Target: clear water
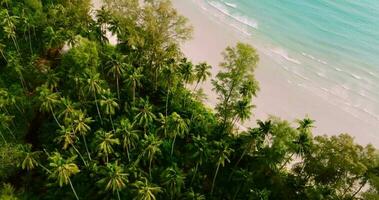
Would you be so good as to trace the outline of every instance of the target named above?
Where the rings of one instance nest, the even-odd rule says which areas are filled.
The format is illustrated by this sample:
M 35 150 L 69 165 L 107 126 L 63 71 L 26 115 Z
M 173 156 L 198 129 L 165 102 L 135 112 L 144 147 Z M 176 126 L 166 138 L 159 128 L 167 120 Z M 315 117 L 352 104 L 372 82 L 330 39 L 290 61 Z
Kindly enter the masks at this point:
M 288 82 L 316 94 L 321 97 L 360 119 L 372 123 L 378 124 L 379 120 L 379 1 L 373 0 L 346 0 L 342 1 L 326 0 L 204 0 L 198 1 L 203 9 L 218 17 L 245 36 L 252 39 L 259 45 L 259 49 L 276 60 L 281 69 L 292 77 Z

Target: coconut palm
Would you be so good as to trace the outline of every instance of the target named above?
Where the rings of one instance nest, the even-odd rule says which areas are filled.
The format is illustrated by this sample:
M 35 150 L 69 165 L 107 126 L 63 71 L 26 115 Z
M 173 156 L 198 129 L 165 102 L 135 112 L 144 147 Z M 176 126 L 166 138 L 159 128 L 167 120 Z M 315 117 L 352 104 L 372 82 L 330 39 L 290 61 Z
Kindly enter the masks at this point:
M 31 145 L 26 145 L 24 146 L 23 146 L 21 168 L 26 170 L 29 171 L 33 169 L 39 165 L 38 160 L 41 153 L 40 151 L 32 152 L 31 151 Z
M 127 153 L 128 160 L 130 161 L 130 157 L 129 153 L 130 149 L 135 147 L 138 143 L 140 132 L 139 130 L 135 129 L 133 125 L 128 119 L 124 118 L 122 119 L 121 119 L 117 126 L 116 130 L 116 134 L 117 133 L 121 135 L 123 139 L 122 144 Z
M 167 190 L 170 194 L 170 199 L 174 199 L 175 196 L 181 193 L 181 191 L 184 186 L 185 181 L 185 177 L 182 171 L 175 165 L 172 167 L 166 168 L 161 175 L 162 185 L 167 187 Z
M 95 103 L 98 115 L 100 119 L 101 123 L 103 123 L 99 107 L 98 102 L 97 96 L 103 93 L 104 89 L 103 90 L 104 81 L 100 78 L 100 74 L 98 73 L 94 73 L 90 72 L 86 81 L 88 83 L 85 85 L 85 89 L 88 93 L 93 95 L 95 99 Z
M 235 117 L 233 121 L 233 125 L 240 120 L 243 122 L 251 116 L 252 110 L 255 106 L 253 104 L 252 106 L 250 102 L 248 99 L 244 99 L 244 100 L 237 101 L 234 106 Z
M 180 73 L 183 80 L 185 84 L 190 84 L 192 83 L 194 79 L 193 64 L 185 58 L 184 58 L 179 65 L 179 73 Z
M 79 200 L 79 198 L 75 190 L 71 180 L 71 177 L 76 174 L 80 172 L 79 168 L 78 167 L 75 163 L 76 156 L 65 159 L 62 157 L 60 153 L 56 152 L 54 152 L 49 158 L 50 164 L 48 165 L 52 168 L 49 177 L 56 180 L 58 183 L 60 187 L 69 184 L 77 200 Z
M 46 86 L 48 85 L 43 85 L 38 88 L 37 87 L 38 99 L 41 104 L 40 105 L 40 110 L 45 112 L 47 111 L 51 112 L 57 124 L 61 127 L 61 125 L 58 120 L 55 114 L 54 109 L 60 102 L 60 97 L 59 93 L 53 92 Z
M 68 127 L 61 126 L 61 128 L 62 129 L 58 130 L 59 135 L 56 139 L 56 140 L 58 143 L 62 143 L 63 146 L 62 149 L 66 150 L 67 148 L 71 146 L 77 153 L 80 157 L 85 165 L 87 166 L 87 163 L 82 155 L 75 145 L 75 144 L 78 139 L 72 126 L 68 126 Z
M 120 143 L 119 139 L 114 137 L 116 136 L 111 132 L 106 132 L 102 130 L 100 130 L 96 132 L 96 138 L 98 142 L 98 147 L 97 148 L 100 156 L 102 156 L 104 155 L 106 159 L 106 163 L 109 163 L 109 155 L 113 153 L 114 151 L 113 146 L 115 145 L 119 145 Z
M 136 200 L 156 200 L 155 194 L 162 192 L 161 188 L 154 185 L 148 182 L 149 181 L 145 178 L 144 178 L 141 180 L 136 181 L 133 185 L 136 189 L 137 196 L 133 199 Z
M 210 195 L 213 196 L 213 194 L 215 183 L 219 171 L 220 165 L 222 168 L 225 164 L 225 160 L 227 162 L 230 162 L 229 157 L 230 155 L 233 151 L 233 149 L 229 148 L 228 144 L 223 142 L 218 142 L 218 140 L 215 144 L 218 149 L 216 152 L 215 159 L 216 157 L 216 170 L 213 178 L 211 190 Z
M 153 134 L 147 135 L 145 133 L 145 137 L 143 141 L 142 141 L 144 148 L 142 155 L 146 156 L 149 162 L 149 174 L 151 178 L 151 170 L 152 162 L 154 158 L 156 155 L 161 153 L 160 145 L 162 144 L 162 140 L 161 140 Z
M 187 192 L 185 194 L 185 200 L 204 200 L 206 199 L 204 195 L 194 192 L 192 188 Z
M 12 129 L 11 131 L 10 126 L 14 117 L 12 116 L 7 115 L 3 113 L 1 113 L 0 116 L 0 134 L 2 137 L 5 143 L 6 143 L 5 137 L 4 136 L 2 132 L 2 130 L 8 130 L 8 131 L 14 139 L 16 139 L 15 134 L 14 136 Z
M 143 69 L 142 67 L 136 68 L 132 67 L 132 69 L 130 73 L 126 75 L 126 84 L 130 87 L 132 87 L 133 104 L 135 103 L 136 89 L 137 88 L 141 86 L 141 80 L 143 76 L 142 71 L 143 73 Z
M 196 90 L 200 82 L 202 82 L 206 81 L 207 78 L 211 76 L 211 72 L 210 71 L 212 67 L 206 63 L 204 62 L 195 66 L 194 72 L 195 70 L 196 85 L 194 89 L 195 90 Z
M 117 161 L 116 163 L 108 163 L 106 166 L 104 177 L 97 182 L 105 185 L 105 189 L 114 193 L 116 192 L 118 200 L 121 200 L 120 195 L 120 191 L 125 188 L 127 183 L 128 183 L 128 174 L 124 172 L 123 167 L 123 166 L 118 165 Z
M 148 99 L 144 100 L 145 99 L 140 99 L 140 101 L 137 109 L 135 106 L 133 109 L 137 113 L 134 118 L 134 124 L 138 124 L 138 125 L 143 127 L 144 129 L 145 134 L 146 134 L 147 128 L 154 120 L 156 117 L 154 113 L 153 112 L 153 106 L 150 104 Z
M 172 140 L 171 157 L 173 154 L 173 152 L 175 143 L 177 136 L 182 137 L 188 132 L 188 128 L 186 120 L 182 119 L 180 115 L 175 112 L 174 112 L 168 117 L 168 121 L 167 125 L 168 129 L 167 133 L 168 135 Z
M 167 89 L 166 92 L 166 101 L 165 112 L 165 116 L 168 116 L 168 111 L 169 97 L 171 92 L 171 88 L 174 84 L 176 76 L 176 72 L 174 68 L 172 66 L 168 65 L 163 68 L 161 75 Z
M 123 56 L 119 54 L 113 54 L 109 60 L 106 64 L 106 67 L 108 75 L 113 76 L 113 77 L 116 81 L 116 84 L 118 99 L 120 99 L 120 93 L 119 84 L 120 78 L 124 75 L 126 70 L 127 70 L 128 65 L 123 61 L 125 60 L 124 56 Z
M 2 20 L 0 23 L 2 24 L 4 32 L 5 33 L 7 38 L 12 40 L 16 50 L 18 50 L 17 51 L 19 55 L 19 48 L 17 43 L 16 30 L 16 25 L 18 22 L 19 17 L 17 16 L 10 16 L 8 12 L 8 10 L 4 9 L 0 12 L 0 15 Z
M 72 123 L 71 121 L 74 117 L 75 112 L 77 112 L 76 109 L 77 105 L 72 102 L 69 98 L 66 97 L 62 97 L 64 98 L 61 98 L 59 103 L 60 103 L 61 106 L 60 107 L 62 108 L 58 115 L 58 118 L 63 118 L 66 123 L 68 124 Z
M 299 127 L 297 129 L 301 132 L 307 132 L 307 133 L 311 131 L 311 129 L 315 127 L 314 125 L 315 121 L 316 120 L 313 120 L 307 117 L 302 120 L 297 120 L 297 122 L 299 125 Z
M 84 112 L 80 110 L 78 112 L 77 110 L 74 114 L 73 126 L 74 132 L 82 136 L 83 141 L 86 149 L 89 160 L 91 160 L 91 156 L 87 145 L 86 136 L 91 129 L 92 128 L 88 125 L 93 122 L 92 118 L 91 117 L 87 117 L 85 112 Z
M 106 114 L 108 114 L 110 119 L 111 124 L 114 132 L 115 130 L 115 128 L 113 123 L 112 116 L 113 115 L 115 114 L 117 108 L 119 108 L 119 106 L 117 102 L 116 103 L 116 98 L 114 98 L 112 93 L 111 93 L 110 89 L 109 89 L 104 92 L 104 93 L 101 97 L 100 104 L 104 109 Z

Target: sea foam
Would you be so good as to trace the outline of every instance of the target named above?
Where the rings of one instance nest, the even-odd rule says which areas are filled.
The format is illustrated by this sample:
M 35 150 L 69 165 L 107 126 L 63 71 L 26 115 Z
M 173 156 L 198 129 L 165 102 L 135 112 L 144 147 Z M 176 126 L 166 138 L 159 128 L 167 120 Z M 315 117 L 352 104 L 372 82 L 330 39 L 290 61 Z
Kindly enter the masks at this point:
M 282 49 L 278 48 L 274 48 L 276 49 L 271 49 L 271 53 L 272 52 L 279 55 L 280 56 L 288 61 L 292 62 L 296 64 L 301 64 L 301 62 L 300 61 L 290 57 L 286 51 Z
M 226 2 L 223 3 L 228 6 L 233 8 L 237 8 L 237 5 L 232 3 Z

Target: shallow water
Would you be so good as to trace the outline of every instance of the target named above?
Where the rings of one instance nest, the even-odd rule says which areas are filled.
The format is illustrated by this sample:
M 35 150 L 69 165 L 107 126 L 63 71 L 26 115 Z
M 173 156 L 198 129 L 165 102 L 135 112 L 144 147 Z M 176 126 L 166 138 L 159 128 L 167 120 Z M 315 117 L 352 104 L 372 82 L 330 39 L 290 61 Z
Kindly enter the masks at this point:
M 284 73 L 288 75 L 288 83 L 313 93 L 357 118 L 371 124 L 379 124 L 379 6 L 379 1 L 369 0 L 356 1 L 350 0 L 345 1 L 317 0 L 298 1 L 288 0 L 197 0 L 198 5 L 209 13 L 240 33 L 245 37 L 254 41 L 254 45 L 262 52 L 273 59 Z

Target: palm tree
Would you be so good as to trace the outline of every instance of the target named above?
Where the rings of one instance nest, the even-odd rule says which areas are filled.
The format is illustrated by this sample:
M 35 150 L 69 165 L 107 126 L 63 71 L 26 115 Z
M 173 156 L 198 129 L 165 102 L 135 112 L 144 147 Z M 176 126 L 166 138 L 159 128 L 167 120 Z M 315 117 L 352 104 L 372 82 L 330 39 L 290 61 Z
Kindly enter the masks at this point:
M 229 148 L 228 144 L 223 142 L 218 142 L 218 141 L 214 143 L 217 147 L 218 148 L 216 156 L 217 161 L 216 164 L 217 167 L 216 168 L 215 174 L 212 183 L 211 191 L 210 193 L 211 197 L 212 197 L 214 189 L 215 183 L 219 170 L 220 166 L 222 166 L 222 168 L 225 164 L 225 161 L 230 162 L 229 157 L 230 155 L 233 151 L 233 149 Z
M 124 118 L 120 120 L 120 122 L 117 127 L 116 132 L 116 133 L 121 134 L 121 135 L 123 139 L 123 143 L 122 141 L 123 146 L 127 153 L 128 160 L 130 161 L 130 157 L 129 153 L 130 149 L 135 147 L 138 142 L 139 136 L 140 131 L 134 128 L 133 124 L 128 120 L 128 119 Z
M 56 152 L 55 152 L 50 156 L 49 157 L 50 165 L 48 165 L 52 168 L 51 173 L 49 177 L 56 180 L 58 183 L 60 187 L 69 184 L 77 200 L 79 200 L 79 198 L 74 188 L 70 177 L 80 172 L 79 168 L 78 167 L 74 162 L 76 158 L 76 156 L 66 159 L 63 158 L 60 153 Z
M 147 135 L 145 133 L 145 137 L 143 141 L 142 142 L 144 147 L 145 147 L 143 152 L 142 155 L 146 156 L 149 161 L 149 174 L 151 178 L 151 168 L 152 162 L 156 154 L 160 154 L 161 152 L 160 145 L 162 144 L 162 140 L 161 140 L 153 134 Z
M 22 158 L 21 167 L 22 169 L 26 169 L 28 171 L 33 170 L 34 168 L 39 166 L 43 168 L 47 173 L 51 173 L 52 172 L 40 163 L 39 164 L 38 160 L 42 152 L 40 151 L 36 151 L 32 152 L 31 149 L 32 146 L 29 144 L 22 146 Z
M 192 188 L 187 192 L 185 194 L 185 200 L 204 200 L 206 199 L 204 195 L 197 193 L 194 192 Z
M 128 65 L 122 61 L 125 60 L 123 56 L 119 54 L 114 54 L 109 60 L 106 64 L 108 71 L 108 75 L 112 75 L 115 79 L 116 80 L 116 84 L 118 99 L 120 99 L 119 80 L 125 73 L 126 70 Z
M 138 124 L 139 126 L 143 126 L 144 130 L 145 135 L 146 133 L 147 127 L 151 124 L 156 117 L 154 113 L 153 112 L 153 106 L 150 104 L 148 99 L 144 100 L 145 99 L 141 99 L 139 103 L 139 108 L 134 107 L 133 110 L 137 113 L 134 118 L 134 123 Z
M 162 185 L 163 185 L 167 187 L 167 190 L 170 194 L 170 198 L 171 200 L 177 195 L 181 193 L 181 189 L 184 187 L 185 177 L 183 174 L 183 172 L 175 165 L 172 167 L 170 167 L 164 170 L 162 174 L 161 173 Z
M 202 165 L 204 161 L 206 161 L 208 158 L 210 154 L 210 150 L 208 146 L 207 138 L 199 135 L 197 136 L 192 136 L 194 148 L 194 153 L 192 157 L 196 161 L 196 165 L 194 170 L 192 179 L 190 184 L 192 187 L 192 184 L 196 176 L 198 169 L 198 167 Z
M 113 153 L 114 152 L 113 145 L 119 145 L 120 143 L 119 139 L 118 138 L 114 138 L 114 134 L 111 132 L 106 132 L 102 130 L 100 130 L 96 132 L 96 138 L 98 142 L 98 147 L 99 155 L 105 155 L 106 161 L 107 164 L 109 161 L 109 155 Z
M 59 104 L 60 102 L 60 97 L 59 93 L 53 92 L 46 86 L 48 85 L 42 85 L 41 87 L 37 88 L 38 95 L 38 99 L 41 103 L 40 107 L 41 111 L 50 111 L 52 114 L 57 124 L 61 127 L 61 125 L 58 120 L 53 110 L 53 108 Z
M 134 200 L 156 200 L 155 194 L 162 192 L 161 188 L 149 183 L 147 179 L 145 178 L 142 179 L 144 180 L 139 180 L 134 183 L 133 186 L 137 188 L 136 189 L 137 194 Z
M 105 184 L 106 185 L 105 189 L 109 191 L 116 192 L 117 194 L 118 200 L 121 200 L 119 192 L 124 188 L 126 187 L 126 183 L 128 182 L 128 174 L 124 172 L 123 167 L 124 166 L 119 166 L 117 162 L 115 163 L 107 163 L 106 168 L 105 177 L 97 181 L 101 184 Z
M 60 103 L 62 108 L 59 114 L 58 113 L 58 118 L 62 118 L 63 116 L 64 121 L 69 124 L 70 122 L 71 124 L 70 119 L 71 121 L 74 117 L 75 112 L 77 112 L 75 108 L 77 105 L 72 102 L 69 98 L 64 97 L 60 99 Z
M 114 131 L 115 131 L 114 124 L 113 125 L 112 115 L 114 115 L 116 111 L 116 108 L 119 108 L 119 106 L 110 90 L 108 88 L 101 97 L 103 98 L 100 100 L 100 104 L 103 108 L 104 106 L 105 113 L 109 115 L 110 120 L 113 130 Z
M 307 117 L 302 120 L 297 120 L 297 122 L 299 125 L 299 127 L 297 129 L 302 132 L 307 132 L 307 133 L 311 131 L 311 129 L 315 127 L 314 124 L 315 122 L 316 121 L 311 119 Z
M 19 48 L 17 43 L 16 30 L 16 25 L 18 21 L 19 17 L 15 16 L 10 16 L 8 12 L 8 10 L 3 10 L 0 14 L 0 15 L 2 19 L 1 23 L 3 27 L 3 29 L 5 33 L 7 38 L 12 40 L 14 44 L 15 48 L 19 55 Z
M 132 67 L 132 72 L 131 70 L 130 74 L 126 75 L 126 84 L 130 87 L 132 87 L 133 104 L 135 103 L 136 89 L 137 88 L 141 86 L 141 79 L 143 76 L 142 71 L 143 73 L 143 69 L 142 67 L 136 68 Z
M 212 67 L 213 66 L 208 65 L 208 64 L 204 62 L 195 66 L 195 77 L 197 81 L 194 90 L 196 90 L 200 82 L 204 82 L 207 78 L 211 76 L 211 72 L 210 71 Z
M 1 113 L 0 116 L 0 134 L 2 137 L 5 143 L 7 143 L 5 138 L 2 132 L 1 132 L 2 130 L 7 129 L 13 138 L 16 139 L 16 137 L 15 136 L 10 128 L 10 124 L 11 124 L 14 117 L 12 116 L 7 115 L 3 113 Z
M 63 144 L 63 145 L 62 149 L 66 150 L 70 145 L 78 154 L 82 160 L 86 167 L 87 165 L 87 163 L 82 155 L 78 149 L 76 148 L 75 143 L 78 139 L 78 138 L 75 134 L 74 130 L 73 130 L 72 126 L 70 126 L 67 128 L 63 126 L 59 127 L 62 129 L 58 130 L 59 135 L 56 139 L 56 141 Z
M 91 160 L 91 158 L 89 150 L 87 145 L 86 136 L 91 129 L 92 128 L 88 125 L 93 122 L 92 118 L 90 117 L 86 117 L 86 114 L 80 110 L 74 113 L 73 128 L 75 133 L 77 133 L 82 136 L 83 140 L 87 153 L 89 160 Z
M 184 58 L 179 65 L 179 73 L 181 74 L 182 78 L 184 81 L 184 83 L 188 84 L 192 83 L 194 79 L 193 64 L 186 59 L 188 58 Z
M 173 152 L 175 143 L 177 136 L 182 137 L 188 132 L 188 128 L 186 120 L 182 119 L 180 115 L 175 112 L 168 117 L 168 121 L 167 125 L 168 129 L 168 135 L 172 140 L 171 157 L 173 154 Z
M 170 92 L 171 88 L 175 81 L 176 75 L 175 69 L 172 66 L 168 65 L 169 66 L 165 66 L 162 71 L 162 75 L 163 81 L 164 81 L 167 88 L 166 95 L 166 101 L 165 112 L 165 116 L 168 116 L 168 107 Z
M 104 90 L 102 84 L 103 86 L 104 82 L 100 77 L 100 74 L 98 73 L 90 73 L 86 75 L 88 75 L 87 82 L 87 84 L 85 85 L 85 89 L 94 96 L 95 100 L 96 107 L 99 118 L 100 118 L 101 124 L 103 123 L 100 111 L 98 104 L 97 95 L 102 94 Z
M 235 117 L 233 121 L 233 125 L 240 120 L 243 122 L 251 116 L 251 110 L 256 106 L 252 105 L 248 99 L 244 99 L 244 100 L 237 101 L 235 105 L 234 106 Z

